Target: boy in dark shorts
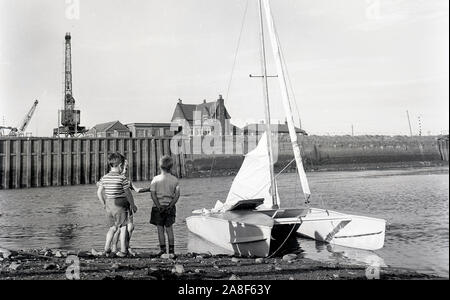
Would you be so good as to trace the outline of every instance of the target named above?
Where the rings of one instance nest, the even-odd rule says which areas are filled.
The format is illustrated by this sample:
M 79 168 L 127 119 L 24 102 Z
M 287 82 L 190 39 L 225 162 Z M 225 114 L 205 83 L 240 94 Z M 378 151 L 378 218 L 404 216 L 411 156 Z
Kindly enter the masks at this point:
M 176 203 L 178 202 L 180 195 L 180 189 L 178 179 L 170 173 L 173 166 L 173 159 L 169 156 L 163 156 L 159 162 L 161 174 L 153 178 L 150 189 L 137 189 L 137 193 L 151 192 L 151 196 L 154 204 L 152 209 L 150 223 L 157 226 L 161 252 L 157 255 L 167 254 L 166 238 L 164 234 L 167 234 L 169 245 L 169 254 L 175 254 L 175 243 L 173 229 L 172 225 L 175 223 L 176 213 Z
M 127 240 L 126 242 L 128 218 L 130 213 L 129 210 L 136 212 L 137 208 L 134 203 L 134 200 L 130 190 L 130 184 L 126 177 L 122 174 L 123 168 L 123 160 L 119 153 L 114 153 L 109 155 L 108 160 L 111 169 L 109 173 L 102 177 L 102 178 L 98 184 L 98 189 L 97 194 L 98 198 L 106 210 L 108 221 L 109 229 L 106 235 L 105 250 L 105 255 L 109 255 L 111 252 L 111 243 L 115 234 L 119 229 L 120 233 L 120 245 L 121 251 L 116 255 L 120 257 L 125 257 L 127 254 Z

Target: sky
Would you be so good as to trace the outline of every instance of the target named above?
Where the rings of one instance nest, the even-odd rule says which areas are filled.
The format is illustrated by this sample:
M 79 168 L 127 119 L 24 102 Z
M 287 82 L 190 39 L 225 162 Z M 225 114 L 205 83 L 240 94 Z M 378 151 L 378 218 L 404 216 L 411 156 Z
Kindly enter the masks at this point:
M 64 38 L 66 31 L 72 34 L 73 89 L 77 108 L 81 110 L 81 125 L 91 127 L 99 123 L 119 120 L 123 123 L 146 122 L 170 122 L 179 97 L 186 103 L 200 103 L 204 100 L 213 101 L 223 95 L 233 123 L 240 126 L 264 119 L 264 110 L 261 80 L 249 78 L 249 74 L 259 75 L 261 71 L 257 0 L 0 0 L 0 125 L 18 126 L 36 98 L 40 103 L 27 130 L 37 136 L 50 136 L 57 125 L 57 111 L 63 106 Z M 449 0 L 271 0 L 273 13 L 303 127 L 308 133 L 320 135 L 350 135 L 353 126 L 355 134 L 408 135 L 409 129 L 406 111 L 410 113 L 413 133 L 418 134 L 420 117 L 423 134 L 448 133 L 449 112 Z M 269 79 L 272 117 L 282 122 L 285 118 L 277 79 Z M 276 70 L 269 50 L 268 73 L 275 75 Z

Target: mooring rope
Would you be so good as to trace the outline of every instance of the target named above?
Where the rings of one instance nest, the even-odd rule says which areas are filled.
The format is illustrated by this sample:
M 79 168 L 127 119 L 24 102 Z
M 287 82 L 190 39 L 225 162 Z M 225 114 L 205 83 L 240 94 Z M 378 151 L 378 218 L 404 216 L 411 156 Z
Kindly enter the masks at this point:
M 286 238 L 276 251 L 271 255 L 268 257 L 269 259 L 274 257 L 282 248 L 284 246 L 291 236 L 293 232 L 296 227 L 296 224 L 294 224 L 293 223 L 292 228 L 289 234 L 288 234 Z

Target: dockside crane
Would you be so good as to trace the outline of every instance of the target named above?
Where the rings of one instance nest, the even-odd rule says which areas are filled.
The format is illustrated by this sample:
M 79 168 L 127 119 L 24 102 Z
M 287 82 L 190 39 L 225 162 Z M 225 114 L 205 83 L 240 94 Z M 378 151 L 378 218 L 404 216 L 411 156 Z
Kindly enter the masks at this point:
M 19 127 L 8 127 L 0 126 L 0 129 L 2 133 L 4 129 L 9 130 L 10 130 L 8 136 L 12 137 L 23 136 L 24 136 L 26 130 L 36 110 L 39 101 L 37 100 L 36 99 L 31 108 L 24 118 Z
M 64 98 L 64 109 L 59 111 L 58 112 L 58 126 L 60 127 L 54 129 L 53 133 L 54 137 L 77 137 L 87 132 L 86 128 L 80 125 L 80 110 L 75 109 L 75 100 L 73 95 L 72 82 L 72 44 L 71 42 L 72 38 L 70 33 L 66 33 L 65 40 L 65 77 L 64 81 L 65 85 Z

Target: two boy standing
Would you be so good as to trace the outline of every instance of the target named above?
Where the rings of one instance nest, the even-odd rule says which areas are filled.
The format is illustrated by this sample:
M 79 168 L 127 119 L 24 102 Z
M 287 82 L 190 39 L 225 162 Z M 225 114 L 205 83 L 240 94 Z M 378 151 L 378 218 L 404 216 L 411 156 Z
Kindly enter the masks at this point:
M 126 228 L 134 228 L 132 217 L 137 210 L 130 188 L 132 185 L 125 175 L 126 162 L 123 156 L 118 153 L 109 154 L 108 162 L 112 170 L 99 181 L 97 195 L 100 201 L 106 210 L 109 228 L 106 235 L 105 250 L 105 255 L 111 254 L 114 247 L 112 245 L 114 236 L 119 232 L 120 240 L 120 252 L 115 253 L 119 257 L 125 257 L 129 252 L 129 242 L 130 234 Z M 153 202 L 150 223 L 157 226 L 160 246 L 161 251 L 159 255 L 167 253 L 166 239 L 165 236 L 167 234 L 169 242 L 169 254 L 174 254 L 174 237 L 172 225 L 175 223 L 176 213 L 176 205 L 180 196 L 180 189 L 178 179 L 170 173 L 173 166 L 173 159 L 169 156 L 163 156 L 159 163 L 161 174 L 153 178 L 150 188 L 133 188 L 136 192 L 141 193 L 150 192 Z

